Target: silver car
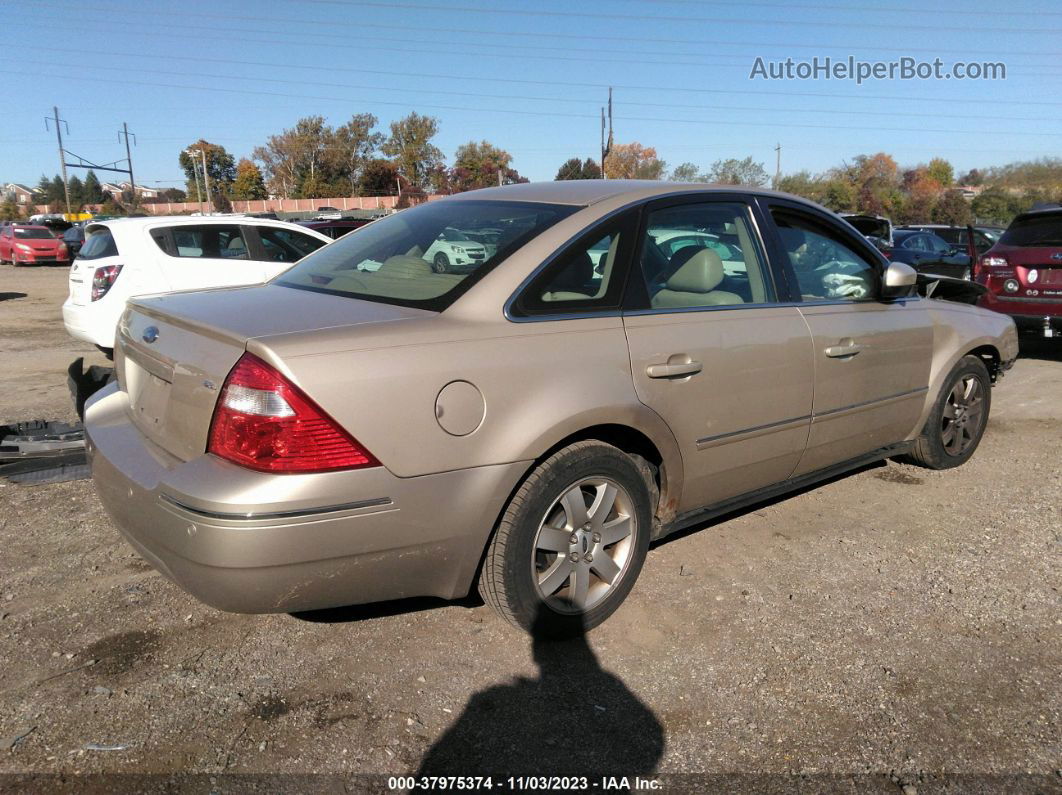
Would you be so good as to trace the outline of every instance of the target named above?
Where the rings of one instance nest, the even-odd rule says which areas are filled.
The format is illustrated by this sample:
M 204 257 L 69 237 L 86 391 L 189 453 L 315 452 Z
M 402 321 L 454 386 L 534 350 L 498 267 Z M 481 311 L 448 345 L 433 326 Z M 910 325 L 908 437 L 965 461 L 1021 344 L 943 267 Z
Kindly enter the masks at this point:
M 561 635 L 597 625 L 615 610 L 635 584 L 651 540 L 872 461 L 896 455 L 936 470 L 957 466 L 973 455 L 988 420 L 992 386 L 1018 354 L 1011 319 L 969 305 L 919 298 L 912 269 L 885 261 L 869 242 L 831 212 L 796 197 L 766 191 L 635 181 L 566 181 L 476 191 L 415 207 L 358 230 L 307 257 L 266 285 L 133 299 L 121 319 L 115 354 L 117 381 L 90 401 L 86 419 L 94 478 L 104 505 L 132 545 L 161 572 L 208 604 L 239 612 L 294 611 L 423 595 L 457 598 L 475 588 L 513 624 L 544 626 Z M 436 272 L 433 248 L 445 229 L 497 229 L 495 253 L 464 273 Z M 691 245 L 660 247 L 661 230 L 707 230 L 734 237 L 726 269 L 716 249 L 690 234 Z

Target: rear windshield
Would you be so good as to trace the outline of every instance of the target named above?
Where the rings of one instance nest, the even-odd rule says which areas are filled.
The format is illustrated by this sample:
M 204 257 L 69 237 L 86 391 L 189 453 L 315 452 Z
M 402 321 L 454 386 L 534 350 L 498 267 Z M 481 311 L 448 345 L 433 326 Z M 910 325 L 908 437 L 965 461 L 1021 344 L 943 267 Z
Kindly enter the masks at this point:
M 53 239 L 54 235 L 47 229 L 41 228 L 19 228 L 17 227 L 13 229 L 13 233 L 16 238 L 29 239 Z
M 117 248 L 111 232 L 107 229 L 102 229 L 88 234 L 85 242 L 78 254 L 78 259 L 95 259 L 118 255 Z
M 1004 245 L 1019 247 L 1054 246 L 1062 246 L 1062 212 L 1016 218 L 1000 238 L 999 242 Z
M 479 278 L 536 236 L 579 208 L 570 206 L 529 203 L 466 200 L 430 202 L 374 222 L 309 255 L 276 279 L 277 284 L 356 298 L 442 311 Z M 478 230 L 486 229 L 497 234 L 497 242 L 489 247 L 473 241 Z

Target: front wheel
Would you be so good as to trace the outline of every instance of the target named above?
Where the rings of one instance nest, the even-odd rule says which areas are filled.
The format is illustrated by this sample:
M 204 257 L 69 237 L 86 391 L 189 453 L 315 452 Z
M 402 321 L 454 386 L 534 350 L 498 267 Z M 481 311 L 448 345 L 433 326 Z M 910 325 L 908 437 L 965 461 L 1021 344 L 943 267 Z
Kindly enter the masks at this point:
M 604 621 L 624 601 L 638 576 L 647 553 L 651 529 L 650 486 L 636 461 L 615 447 L 598 441 L 583 441 L 560 450 L 537 467 L 514 495 L 488 548 L 479 583 L 481 597 L 511 623 L 537 634 L 557 637 L 579 635 Z
M 437 273 L 445 273 L 449 268 L 450 263 L 446 255 L 440 252 L 436 254 L 433 260 L 433 270 Z
M 984 362 L 976 356 L 965 356 L 955 366 L 949 375 L 924 427 L 912 450 L 905 458 L 909 462 L 926 468 L 939 470 L 960 466 L 971 457 L 982 439 L 989 416 L 991 400 L 991 382 Z

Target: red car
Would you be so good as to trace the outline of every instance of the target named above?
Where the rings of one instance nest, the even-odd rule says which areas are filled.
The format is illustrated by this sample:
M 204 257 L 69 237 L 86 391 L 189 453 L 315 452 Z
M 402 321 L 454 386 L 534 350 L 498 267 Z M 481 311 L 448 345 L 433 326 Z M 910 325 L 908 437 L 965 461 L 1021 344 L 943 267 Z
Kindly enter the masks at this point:
M 11 262 L 16 265 L 47 264 L 70 264 L 71 258 L 67 245 L 60 239 L 56 238 L 48 228 L 40 226 L 12 224 L 0 227 L 0 262 Z
M 1011 316 L 1020 330 L 1035 332 L 1045 337 L 1062 337 L 1062 206 L 1022 213 L 1015 218 L 996 244 L 981 257 L 974 280 L 989 290 L 979 301 L 979 305 Z

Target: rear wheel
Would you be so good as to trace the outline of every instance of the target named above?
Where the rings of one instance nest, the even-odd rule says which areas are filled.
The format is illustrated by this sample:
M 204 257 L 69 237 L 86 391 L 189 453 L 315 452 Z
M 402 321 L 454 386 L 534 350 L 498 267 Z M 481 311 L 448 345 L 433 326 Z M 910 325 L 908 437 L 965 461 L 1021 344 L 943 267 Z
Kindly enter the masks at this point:
M 636 462 L 617 448 L 598 441 L 583 441 L 562 449 L 538 466 L 521 486 L 510 503 L 489 546 L 478 586 L 484 600 L 512 624 L 550 636 L 573 636 L 602 623 L 626 598 L 639 574 L 648 549 L 651 523 L 650 488 Z
M 962 465 L 972 456 L 982 438 L 989 416 L 991 400 L 991 386 L 988 372 L 983 361 L 976 356 L 965 356 L 957 363 L 950 374 L 913 449 L 905 458 L 908 462 L 931 469 L 946 469 Z

